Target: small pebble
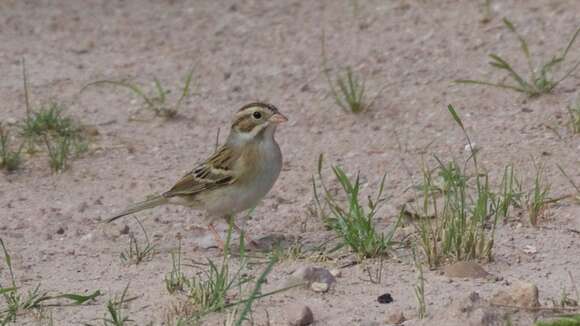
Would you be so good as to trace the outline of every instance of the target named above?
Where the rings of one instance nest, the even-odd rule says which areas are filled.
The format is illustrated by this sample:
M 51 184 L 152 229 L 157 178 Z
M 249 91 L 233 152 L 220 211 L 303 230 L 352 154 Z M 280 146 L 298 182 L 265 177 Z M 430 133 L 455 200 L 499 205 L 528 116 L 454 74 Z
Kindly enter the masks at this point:
M 331 271 L 330 269 L 330 274 L 336 278 L 340 278 L 342 275 L 342 271 L 339 269 L 332 269 Z
M 385 321 L 388 324 L 395 325 L 402 324 L 406 319 L 402 311 L 398 310 L 394 311 L 388 315 Z
M 124 235 L 129 234 L 130 230 L 129 226 L 128 225 L 124 225 L 124 227 L 119 231 L 121 235 Z
M 311 285 L 311 289 L 315 292 L 327 292 L 329 288 L 329 284 L 321 282 L 313 282 Z
M 382 304 L 387 304 L 393 302 L 393 299 L 390 293 L 386 293 L 382 295 L 380 295 L 377 299 L 377 301 Z

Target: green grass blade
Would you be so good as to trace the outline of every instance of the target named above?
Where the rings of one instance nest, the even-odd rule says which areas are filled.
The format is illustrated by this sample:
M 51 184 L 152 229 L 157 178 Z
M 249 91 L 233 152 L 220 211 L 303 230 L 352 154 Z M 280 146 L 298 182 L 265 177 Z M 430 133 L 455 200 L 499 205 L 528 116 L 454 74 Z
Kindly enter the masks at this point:
M 2 248 L 4 254 L 4 258 L 5 262 L 8 267 L 9 272 L 11 280 L 12 288 L 17 288 L 16 286 L 14 273 L 11 261 L 11 257 L 5 245 L 4 241 L 0 237 L 0 245 Z
M 499 56 L 495 54 L 490 54 L 489 56 L 493 61 L 489 63 L 493 66 L 500 69 L 506 70 L 513 79 L 519 84 L 522 89 L 528 93 L 532 91 L 533 89 L 528 82 L 525 81 L 511 66 L 508 62 Z
M 243 321 L 245 320 L 247 315 L 250 313 L 251 309 L 253 303 L 261 293 L 261 289 L 262 285 L 266 282 L 267 277 L 272 270 L 277 261 L 275 259 L 271 259 L 269 263 L 265 269 L 256 281 L 255 287 L 254 288 L 245 304 L 243 309 L 238 319 L 235 324 L 237 326 L 241 326 Z
M 526 93 L 526 90 L 520 87 L 516 86 L 498 83 L 494 83 L 490 82 L 475 80 L 461 79 L 453 81 L 456 83 L 465 84 L 469 84 L 482 85 L 495 87 L 499 88 L 510 89 L 519 92 Z
M 550 88 L 553 88 L 558 85 L 558 84 L 571 76 L 580 66 L 580 61 L 578 61 L 565 75 L 553 83 L 552 87 Z
M 31 108 L 29 94 L 29 88 L 27 75 L 26 66 L 26 61 L 24 57 L 22 59 L 22 68 L 23 84 L 25 103 L 25 105 L 27 117 L 29 117 L 31 113 Z
M 158 93 L 158 99 L 161 104 L 165 103 L 166 97 L 166 92 L 163 88 L 161 84 L 161 83 L 157 77 L 154 77 L 154 82 L 156 89 Z
M 185 82 L 182 91 L 181 95 L 176 104 L 176 108 L 180 107 L 183 100 L 190 95 L 190 88 L 192 80 L 194 68 L 191 68 L 186 76 Z
M 450 103 L 447 108 L 448 108 L 448 110 L 457 124 L 461 127 L 461 129 L 465 131 L 464 125 L 463 125 L 462 121 L 454 108 Z
M 93 292 L 93 293 L 86 295 L 71 293 L 67 293 L 59 295 L 52 297 L 53 299 L 57 299 L 62 298 L 67 299 L 73 301 L 73 303 L 77 305 L 81 305 L 87 302 L 87 301 L 91 301 L 102 295 L 102 294 L 99 289 Z
M 507 19 L 508 18 L 503 18 L 503 21 L 506 26 L 511 32 L 515 34 L 518 39 L 520 43 L 520 46 L 527 60 L 528 65 L 532 74 L 533 75 L 534 75 L 534 68 L 531 56 L 527 42 L 523 37 L 516 29 L 512 22 Z M 535 79 L 535 76 L 532 78 Z
M 571 47 L 575 42 L 577 38 L 580 33 L 580 26 L 575 32 L 573 35 L 573 36 L 567 46 L 561 57 L 562 57 L 563 60 L 567 55 Z
M 18 289 L 15 287 L 11 287 L 13 288 L 0 288 L 0 295 L 1 295 L 12 292 L 16 291 Z
M 560 171 L 567 179 L 569 182 L 578 193 L 579 195 L 580 193 L 580 186 L 576 185 L 574 181 L 572 179 L 559 164 L 556 164 L 557 167 Z

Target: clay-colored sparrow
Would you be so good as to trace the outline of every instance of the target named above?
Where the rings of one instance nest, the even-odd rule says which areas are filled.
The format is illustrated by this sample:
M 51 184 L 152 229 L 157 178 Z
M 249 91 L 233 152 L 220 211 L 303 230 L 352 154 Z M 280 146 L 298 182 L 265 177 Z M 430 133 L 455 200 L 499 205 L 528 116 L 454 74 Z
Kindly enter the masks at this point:
M 131 206 L 124 211 L 111 218 L 106 222 L 111 222 L 121 217 L 165 204 L 181 205 L 206 211 L 208 225 L 218 244 L 223 250 L 223 242 L 215 230 L 213 223 L 220 218 L 232 219 L 233 215 L 253 207 L 264 197 L 273 186 L 279 175 L 282 165 L 282 155 L 279 147 L 274 138 L 276 127 L 287 120 L 274 105 L 256 102 L 244 106 L 235 114 L 231 127 L 230 133 L 224 145 L 217 149 L 215 153 L 184 176 L 168 191 L 149 199 Z M 239 233 L 244 232 L 234 223 L 235 228 Z

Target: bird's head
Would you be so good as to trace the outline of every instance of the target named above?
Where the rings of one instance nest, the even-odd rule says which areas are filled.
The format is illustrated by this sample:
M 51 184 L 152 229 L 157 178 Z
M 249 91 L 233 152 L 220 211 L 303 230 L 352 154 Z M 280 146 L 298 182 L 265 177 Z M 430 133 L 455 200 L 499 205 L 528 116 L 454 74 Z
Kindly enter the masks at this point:
M 241 140 L 249 141 L 262 139 L 265 137 L 272 137 L 277 126 L 278 125 L 289 120 L 285 116 L 281 114 L 275 106 L 267 103 L 256 102 L 245 105 L 236 113 L 232 122 L 231 133 Z

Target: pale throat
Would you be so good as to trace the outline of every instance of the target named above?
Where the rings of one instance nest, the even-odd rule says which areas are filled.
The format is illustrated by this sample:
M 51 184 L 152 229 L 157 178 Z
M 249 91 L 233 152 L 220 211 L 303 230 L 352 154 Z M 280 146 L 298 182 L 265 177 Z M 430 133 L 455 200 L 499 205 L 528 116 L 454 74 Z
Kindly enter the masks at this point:
M 228 142 L 238 145 L 246 144 L 252 142 L 266 142 L 274 140 L 274 134 L 276 129 L 276 125 L 272 125 L 260 124 L 262 125 L 257 125 L 248 132 L 244 132 L 232 129 L 232 130 L 228 138 Z

